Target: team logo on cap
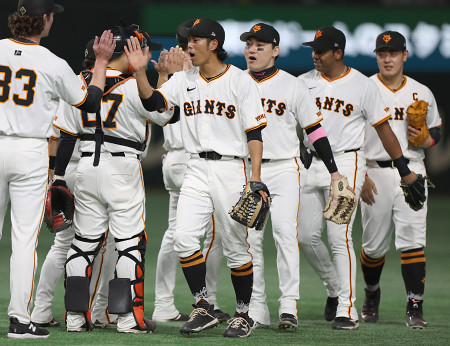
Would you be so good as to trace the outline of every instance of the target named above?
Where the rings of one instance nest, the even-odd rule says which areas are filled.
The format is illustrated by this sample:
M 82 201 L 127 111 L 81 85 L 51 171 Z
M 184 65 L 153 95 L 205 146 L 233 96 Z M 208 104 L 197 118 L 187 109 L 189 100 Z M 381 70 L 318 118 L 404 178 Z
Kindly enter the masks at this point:
M 200 19 L 196 19 L 193 25 L 191 26 L 194 26 L 200 23 Z
M 85 55 L 84 53 L 85 57 L 86 58 L 89 52 L 88 53 L 88 49 L 85 49 L 85 53 L 84 51 Z
M 319 30 L 316 32 L 315 39 L 317 39 L 322 36 L 323 32 L 320 30 Z
M 261 26 L 257 25 L 256 25 L 252 28 L 253 32 L 257 32 L 257 31 L 261 30 Z
M 23 5 L 19 10 L 19 12 L 22 14 L 20 15 L 24 15 L 26 12 L 27 11 Z
M 387 43 L 392 39 L 390 35 L 384 35 L 383 37 L 383 41 L 385 41 Z

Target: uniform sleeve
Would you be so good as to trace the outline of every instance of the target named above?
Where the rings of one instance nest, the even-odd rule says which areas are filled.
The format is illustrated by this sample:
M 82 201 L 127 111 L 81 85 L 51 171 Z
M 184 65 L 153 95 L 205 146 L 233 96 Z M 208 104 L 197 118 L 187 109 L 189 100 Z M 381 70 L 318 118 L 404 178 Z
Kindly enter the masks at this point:
M 261 98 L 255 82 L 251 78 L 248 74 L 242 72 L 242 78 L 238 78 L 239 83 L 235 87 L 235 91 L 238 96 L 239 103 L 238 107 L 238 111 L 241 117 L 242 124 L 246 133 L 252 130 L 259 128 L 263 129 L 267 124 L 265 113 L 261 102 Z
M 429 106 L 428 107 L 428 111 L 426 121 L 428 128 L 441 127 L 442 125 L 442 120 L 439 114 L 439 112 L 435 98 L 431 91 L 431 90 L 428 89 L 429 98 L 427 102 L 428 102 Z
M 81 111 L 71 106 L 64 101 L 60 101 L 56 116 L 55 117 L 53 122 L 53 126 L 57 129 L 63 132 L 73 136 L 78 136 L 78 134 L 81 130 L 77 117 L 81 117 Z
M 367 78 L 367 84 L 366 93 L 363 101 L 362 108 L 362 112 L 368 121 L 370 125 L 374 126 L 374 127 L 389 119 L 391 115 L 389 111 L 389 106 L 385 105 L 378 88 L 374 82 L 371 79 Z
M 317 107 L 306 85 L 302 80 L 297 78 L 296 81 L 295 91 L 293 94 L 293 100 L 294 108 L 295 116 L 298 122 L 303 129 L 307 129 L 313 127 L 322 121 L 322 115 L 320 111 Z
M 185 71 L 181 71 L 176 73 L 167 81 L 159 88 L 157 89 L 161 94 L 164 98 L 166 102 L 166 110 L 173 106 L 177 106 L 181 107 L 179 103 L 181 90 L 180 89 L 182 86 L 182 80 L 184 72 Z
M 55 86 L 54 90 L 56 97 L 61 99 L 71 105 L 76 106 L 82 105 L 87 96 L 87 87 L 85 83 L 76 75 L 70 67 L 65 61 L 61 59 L 59 66 L 54 67 L 59 69 L 55 78 Z

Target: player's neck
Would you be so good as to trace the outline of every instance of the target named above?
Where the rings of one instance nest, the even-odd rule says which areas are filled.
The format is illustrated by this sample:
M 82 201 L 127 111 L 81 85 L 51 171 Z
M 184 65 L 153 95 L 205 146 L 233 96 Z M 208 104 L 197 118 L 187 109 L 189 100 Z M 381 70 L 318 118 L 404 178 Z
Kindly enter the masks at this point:
M 387 76 L 380 73 L 379 72 L 379 77 L 384 84 L 394 91 L 398 89 L 403 85 L 404 81 L 404 77 L 402 73 L 399 74 L 394 76 Z
M 329 80 L 333 80 L 343 76 L 348 70 L 348 67 L 342 63 L 341 64 L 337 64 L 331 69 L 329 71 L 323 72 L 323 75 L 329 79 Z
M 221 74 L 225 69 L 226 68 L 226 64 L 219 60 L 213 60 L 201 66 L 200 67 L 200 71 L 205 78 L 212 78 L 216 76 Z
M 40 44 L 41 36 L 39 35 L 33 35 L 35 36 L 20 37 L 22 38 L 33 42 L 39 45 Z

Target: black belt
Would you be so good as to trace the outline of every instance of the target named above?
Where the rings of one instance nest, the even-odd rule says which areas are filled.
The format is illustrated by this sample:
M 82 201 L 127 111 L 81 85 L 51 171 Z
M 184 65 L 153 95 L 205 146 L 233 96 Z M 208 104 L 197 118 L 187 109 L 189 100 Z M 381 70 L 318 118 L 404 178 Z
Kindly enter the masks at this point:
M 125 153 L 123 152 L 111 152 L 109 153 L 111 156 L 118 157 L 125 157 Z M 95 153 L 91 152 L 82 152 L 81 155 L 81 157 L 90 157 Z M 137 158 L 139 158 L 139 155 L 136 154 Z
M 393 160 L 389 160 L 385 161 L 376 161 L 379 166 L 379 167 L 384 168 L 396 168 L 395 164 Z M 405 158 L 405 162 L 408 164 L 410 161 L 409 159 Z
M 218 160 L 222 159 L 222 155 L 217 153 L 218 152 L 213 151 L 210 151 L 206 152 L 201 152 L 198 154 L 200 158 L 202 158 L 208 160 Z
M 267 163 L 271 161 L 273 159 L 262 159 L 261 162 L 263 163 Z M 249 159 L 248 159 L 250 163 L 251 161 L 250 157 Z
M 344 153 L 355 152 L 359 151 L 360 149 L 361 148 L 357 148 L 355 149 L 345 150 Z M 317 152 L 315 151 L 311 151 L 311 154 L 318 159 L 320 159 L 320 158 Z

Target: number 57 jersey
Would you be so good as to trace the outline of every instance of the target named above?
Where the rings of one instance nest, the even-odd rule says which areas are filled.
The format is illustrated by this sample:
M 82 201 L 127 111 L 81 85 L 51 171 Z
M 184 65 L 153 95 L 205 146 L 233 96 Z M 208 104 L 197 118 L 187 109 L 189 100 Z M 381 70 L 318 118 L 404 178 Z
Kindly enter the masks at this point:
M 21 137 L 48 138 L 51 134 L 52 121 L 61 98 L 72 106 L 79 106 L 84 102 L 87 96 L 87 87 L 76 75 L 65 61 L 59 58 L 44 47 L 27 40 L 17 38 L 0 40 L 0 135 L 13 135 Z

